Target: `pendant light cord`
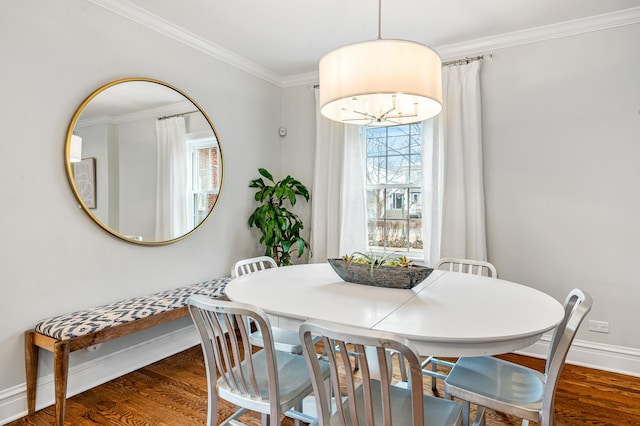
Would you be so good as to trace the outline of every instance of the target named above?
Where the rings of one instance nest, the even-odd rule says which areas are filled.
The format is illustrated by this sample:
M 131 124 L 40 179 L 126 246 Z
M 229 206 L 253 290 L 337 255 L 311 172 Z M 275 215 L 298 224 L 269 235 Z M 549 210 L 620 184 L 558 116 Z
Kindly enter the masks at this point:
M 381 6 L 382 0 L 379 0 L 378 20 L 378 40 L 382 39 L 381 38 Z

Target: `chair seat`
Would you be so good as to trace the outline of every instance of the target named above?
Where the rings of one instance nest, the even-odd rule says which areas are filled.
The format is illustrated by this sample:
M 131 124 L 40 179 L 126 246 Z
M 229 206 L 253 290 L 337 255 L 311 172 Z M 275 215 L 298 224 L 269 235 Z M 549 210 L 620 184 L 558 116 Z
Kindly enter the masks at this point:
M 591 309 L 593 300 L 589 294 L 579 289 L 573 289 L 566 298 L 564 305 L 565 316 L 554 330 L 545 367 L 545 373 L 493 357 L 460 358 L 445 380 L 445 395 L 449 398 L 458 398 L 462 400 L 463 410 L 463 422 L 466 426 L 469 422 L 471 404 L 476 404 L 478 408 L 473 425 L 486 423 L 486 407 L 502 413 L 509 414 L 547 426 L 556 424 L 554 402 L 556 389 L 567 354 L 577 331 L 585 316 Z
M 445 380 L 445 392 L 449 393 L 454 387 L 457 392 L 451 392 L 470 402 L 493 409 L 491 400 L 499 401 L 508 405 L 512 405 L 520 410 L 519 417 L 537 420 L 538 414 L 542 407 L 542 399 L 544 394 L 545 378 L 544 374 L 532 369 L 493 357 L 470 357 L 459 359 Z
M 302 354 L 303 350 L 297 330 L 290 330 L 272 326 L 272 335 L 274 342 L 274 348 L 279 351 L 289 352 L 293 354 Z M 251 345 L 260 346 L 264 346 L 262 334 L 259 330 L 255 332 L 251 333 L 250 338 Z
M 294 405 L 293 401 L 312 392 L 312 384 L 305 358 L 302 356 L 275 350 L 281 405 L 287 407 Z M 264 403 L 257 398 L 253 408 L 248 405 L 246 398 L 238 398 L 236 394 L 228 389 L 223 378 L 219 378 L 217 382 L 219 392 L 221 397 L 233 403 L 237 400 L 237 404 L 259 412 L 260 405 L 268 407 L 269 385 L 267 371 L 265 351 L 262 349 L 253 355 L 253 365 L 257 386 L 260 393 L 260 397 L 265 399 Z M 328 363 L 322 363 L 321 367 L 324 378 L 329 375 Z M 243 361 L 242 366 L 243 375 L 247 376 L 247 364 Z
M 425 395 L 424 395 L 423 400 L 424 412 L 428 414 L 425 418 L 425 424 L 432 426 L 456 425 L 460 416 L 460 405 L 452 401 Z M 391 400 L 391 410 L 393 418 L 393 426 L 412 425 L 412 417 L 411 390 L 402 387 L 390 386 Z M 372 399 L 379 402 L 381 387 L 379 380 L 372 380 Z M 374 416 L 376 420 L 381 420 L 375 425 L 382 425 L 382 407 L 378 404 L 374 404 Z M 356 396 L 357 404 L 363 406 L 364 402 L 363 387 L 361 384 L 356 390 Z M 342 425 L 339 414 L 335 413 L 331 419 L 331 425 Z M 361 424 L 367 424 L 364 414 L 364 410 L 360 410 L 358 419 Z M 350 401 L 345 400 L 344 410 L 348 410 Z

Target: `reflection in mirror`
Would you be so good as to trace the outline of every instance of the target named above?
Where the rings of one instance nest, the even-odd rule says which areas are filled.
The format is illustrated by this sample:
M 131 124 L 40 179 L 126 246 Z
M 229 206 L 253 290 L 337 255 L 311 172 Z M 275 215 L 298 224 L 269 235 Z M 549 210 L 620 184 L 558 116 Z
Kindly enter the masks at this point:
M 98 89 L 83 102 L 72 119 L 65 146 L 65 160 L 68 178 L 75 196 L 83 209 L 97 224 L 115 236 L 134 243 L 150 245 L 166 244 L 182 239 L 199 227 L 211 213 L 219 197 L 223 179 L 222 153 L 215 129 L 207 116 L 192 99 L 177 89 L 161 81 L 139 78 L 130 78 L 112 82 Z

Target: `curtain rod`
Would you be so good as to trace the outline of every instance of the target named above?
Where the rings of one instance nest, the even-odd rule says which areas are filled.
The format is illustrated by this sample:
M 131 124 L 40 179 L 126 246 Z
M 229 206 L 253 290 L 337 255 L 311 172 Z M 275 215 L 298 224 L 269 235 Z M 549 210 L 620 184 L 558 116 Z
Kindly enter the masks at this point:
M 189 111 L 187 112 L 170 115 L 165 116 L 157 118 L 157 120 L 162 120 L 175 117 L 183 116 L 185 115 L 195 113 L 200 111 L 198 110 L 192 110 L 194 111 Z
M 470 62 L 483 60 L 491 58 L 494 55 L 490 54 L 485 54 L 487 55 L 481 55 L 473 57 L 468 57 L 461 59 L 454 60 L 445 62 L 442 63 L 442 66 L 448 66 L 466 64 L 470 63 Z
M 445 62 L 442 63 L 442 66 L 451 66 L 456 65 L 467 64 L 474 61 L 483 60 L 491 58 L 494 55 L 490 54 L 485 54 L 487 55 L 481 55 L 473 57 L 468 57 L 461 59 L 454 60 Z M 313 87 L 314 89 L 320 87 L 319 84 L 314 84 Z

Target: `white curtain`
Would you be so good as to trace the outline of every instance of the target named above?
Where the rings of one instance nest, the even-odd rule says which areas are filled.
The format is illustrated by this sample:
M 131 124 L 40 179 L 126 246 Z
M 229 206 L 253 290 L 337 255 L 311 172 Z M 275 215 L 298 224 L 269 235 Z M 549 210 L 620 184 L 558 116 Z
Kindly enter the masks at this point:
M 426 121 L 423 125 L 423 191 L 424 215 L 423 229 L 425 262 L 430 265 L 442 257 L 452 257 L 482 260 L 487 260 L 486 246 L 484 192 L 482 157 L 481 100 L 479 73 L 481 61 L 474 61 L 468 64 L 443 67 L 443 85 L 444 103 L 443 112 L 436 118 Z
M 316 139 L 312 193 L 311 234 L 310 238 L 311 252 L 311 262 L 318 263 L 356 251 L 366 250 L 366 210 L 364 187 L 364 150 L 358 126 L 345 125 L 328 119 L 321 115 L 318 103 L 318 92 L 316 88 Z
M 188 213 L 189 207 L 188 188 L 187 152 L 185 118 L 180 116 L 156 120 L 157 140 L 157 180 L 156 225 L 156 240 L 161 241 L 170 240 L 184 235 L 189 229 L 189 217 Z

